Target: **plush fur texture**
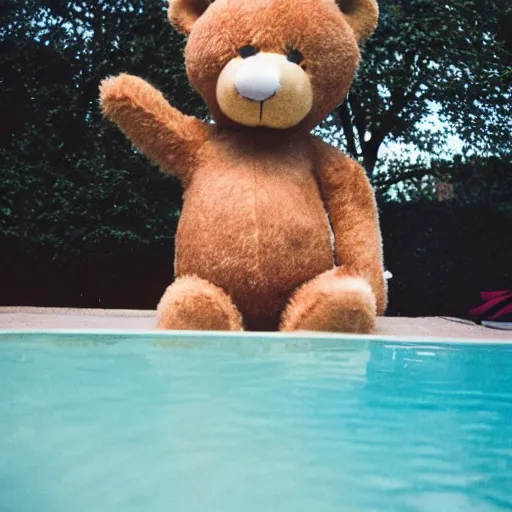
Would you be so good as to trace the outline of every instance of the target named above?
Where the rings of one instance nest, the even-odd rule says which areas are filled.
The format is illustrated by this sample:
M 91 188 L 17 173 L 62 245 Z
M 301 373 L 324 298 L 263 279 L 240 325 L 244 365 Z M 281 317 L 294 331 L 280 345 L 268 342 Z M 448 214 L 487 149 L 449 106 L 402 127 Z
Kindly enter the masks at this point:
M 283 315 L 280 327 L 282 331 L 309 330 L 321 330 L 345 332 L 370 332 L 375 328 L 376 302 L 375 296 L 369 284 L 363 278 L 343 276 L 339 269 L 335 268 L 324 273 L 302 286 L 293 296 Z
M 172 0 L 169 11 L 170 22 L 189 35 L 185 60 L 191 83 L 205 99 L 217 124 L 211 126 L 186 116 L 169 105 L 157 90 L 140 78 L 123 75 L 102 82 L 101 101 L 104 114 L 118 124 L 130 139 L 165 171 L 180 178 L 184 186 L 184 202 L 176 239 L 175 272 L 178 279 L 168 287 L 158 307 L 160 329 L 274 330 L 279 328 L 287 331 L 300 329 L 355 332 L 370 332 L 374 327 L 376 314 L 384 313 L 388 297 L 383 271 L 381 239 L 374 193 L 363 169 L 343 153 L 312 136 L 309 131 L 346 96 L 360 60 L 358 42 L 376 27 L 377 6 L 373 0 L 267 0 Z M 240 67 L 239 49 L 247 45 L 271 57 L 264 62 L 275 63 L 278 74 L 289 65 L 278 57 L 297 49 L 305 57 L 291 73 L 282 73 L 281 85 L 271 100 L 248 105 L 245 113 L 235 92 L 236 73 L 225 73 L 226 79 L 218 80 L 228 66 Z M 295 95 L 306 89 L 298 83 L 309 83 L 312 96 L 309 106 L 299 115 Z M 218 101 L 219 87 L 234 104 L 223 109 Z M 252 121 L 253 108 L 263 109 L 260 123 Z M 334 250 L 330 240 L 334 232 Z
M 242 319 L 239 311 L 225 292 L 207 281 L 194 276 L 187 276 L 176 280 L 165 292 L 157 308 L 158 329 L 166 329 L 169 325 L 176 329 L 188 330 L 192 329 L 209 330 L 224 330 L 239 331 L 243 329 Z

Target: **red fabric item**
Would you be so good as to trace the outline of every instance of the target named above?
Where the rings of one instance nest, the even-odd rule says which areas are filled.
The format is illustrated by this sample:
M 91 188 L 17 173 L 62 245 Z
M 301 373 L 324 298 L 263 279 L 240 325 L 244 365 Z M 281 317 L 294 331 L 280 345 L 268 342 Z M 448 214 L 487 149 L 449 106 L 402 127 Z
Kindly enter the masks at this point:
M 503 308 L 501 309 L 492 316 L 491 316 L 489 320 L 499 320 L 506 315 L 511 314 L 512 314 L 512 303 L 510 303 Z
M 494 307 L 498 305 L 502 302 L 512 298 L 512 291 L 504 294 L 496 296 L 496 297 L 488 301 L 482 305 L 472 309 L 469 312 L 471 316 L 478 317 L 482 317 Z
M 480 293 L 482 300 L 486 301 L 508 293 L 512 293 L 512 290 L 502 290 L 500 291 L 488 291 L 482 292 Z

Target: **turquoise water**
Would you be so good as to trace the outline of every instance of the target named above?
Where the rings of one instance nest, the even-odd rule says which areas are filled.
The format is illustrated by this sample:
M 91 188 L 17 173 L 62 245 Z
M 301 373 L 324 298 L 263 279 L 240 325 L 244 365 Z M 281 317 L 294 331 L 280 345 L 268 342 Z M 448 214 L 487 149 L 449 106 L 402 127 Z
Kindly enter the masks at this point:
M 327 339 L 206 338 L 153 336 L 74 335 L 0 335 L 0 512 L 182 511 L 261 512 L 274 511 L 483 512 L 512 510 L 512 346 L 423 345 L 382 341 Z

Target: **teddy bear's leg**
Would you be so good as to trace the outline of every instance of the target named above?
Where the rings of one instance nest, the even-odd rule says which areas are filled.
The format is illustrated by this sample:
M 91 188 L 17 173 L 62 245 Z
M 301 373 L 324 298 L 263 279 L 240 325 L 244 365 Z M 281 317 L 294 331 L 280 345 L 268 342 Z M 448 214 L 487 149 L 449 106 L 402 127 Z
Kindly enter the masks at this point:
M 230 298 L 223 290 L 207 281 L 195 276 L 185 276 L 179 278 L 167 288 L 158 305 L 157 310 L 158 323 L 156 329 L 183 330 L 220 330 L 239 331 L 243 329 L 242 318 L 240 313 Z
M 375 328 L 376 312 L 376 298 L 370 286 L 363 278 L 344 275 L 341 268 L 335 268 L 320 275 L 305 284 L 295 292 L 282 316 L 280 331 L 306 330 L 359 333 L 369 333 Z

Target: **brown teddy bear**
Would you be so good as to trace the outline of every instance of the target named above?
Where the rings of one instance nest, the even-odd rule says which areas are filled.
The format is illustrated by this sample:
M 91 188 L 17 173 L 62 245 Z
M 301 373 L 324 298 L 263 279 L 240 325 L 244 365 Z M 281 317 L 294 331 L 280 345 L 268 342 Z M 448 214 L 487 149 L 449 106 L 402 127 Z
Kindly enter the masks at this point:
M 309 132 L 346 97 L 361 58 L 358 44 L 376 28 L 379 10 L 375 0 L 171 0 L 169 10 L 170 23 L 189 36 L 184 56 L 189 80 L 206 101 L 216 124 L 208 124 L 175 110 L 156 89 L 140 78 L 124 74 L 101 82 L 101 102 L 104 115 L 115 122 L 140 150 L 160 166 L 162 170 L 179 178 L 184 186 L 184 202 L 176 238 L 175 272 L 177 280 L 167 288 L 158 306 L 158 329 L 256 330 L 314 330 L 368 333 L 374 328 L 376 315 L 385 312 L 387 291 L 383 270 L 382 247 L 375 197 L 365 172 L 356 162 Z

